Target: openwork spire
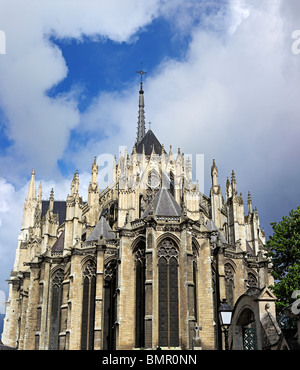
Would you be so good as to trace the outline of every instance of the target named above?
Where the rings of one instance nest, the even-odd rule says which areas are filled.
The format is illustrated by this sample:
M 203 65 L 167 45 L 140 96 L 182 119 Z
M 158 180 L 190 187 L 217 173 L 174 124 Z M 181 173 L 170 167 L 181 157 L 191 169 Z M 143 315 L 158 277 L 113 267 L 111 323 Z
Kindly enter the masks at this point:
M 144 72 L 142 68 L 142 61 L 141 63 L 141 69 L 142 70 L 135 72 L 140 74 L 141 76 L 140 88 L 139 95 L 139 106 L 138 119 L 137 136 L 136 145 L 137 145 L 141 142 L 145 135 L 145 120 L 144 101 L 143 81 L 142 79 L 144 74 L 147 74 L 147 72 Z

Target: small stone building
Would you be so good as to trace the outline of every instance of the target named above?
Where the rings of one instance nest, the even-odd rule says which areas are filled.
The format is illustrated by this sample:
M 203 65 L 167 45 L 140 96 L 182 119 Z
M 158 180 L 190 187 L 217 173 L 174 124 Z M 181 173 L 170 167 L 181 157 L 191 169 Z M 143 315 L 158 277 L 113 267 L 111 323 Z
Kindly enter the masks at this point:
M 266 287 L 260 289 L 256 287 L 250 287 L 244 294 L 240 296 L 235 305 L 230 328 L 231 338 L 231 349 L 236 350 L 271 350 L 278 349 L 284 345 L 282 341 L 284 339 L 280 328 L 276 320 L 275 305 L 276 298 L 270 290 Z

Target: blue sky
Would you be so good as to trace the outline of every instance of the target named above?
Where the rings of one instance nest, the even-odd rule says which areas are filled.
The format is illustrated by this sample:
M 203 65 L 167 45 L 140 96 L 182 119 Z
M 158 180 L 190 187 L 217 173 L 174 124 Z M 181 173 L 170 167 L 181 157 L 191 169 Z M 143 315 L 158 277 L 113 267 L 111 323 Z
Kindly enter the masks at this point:
M 178 146 L 184 154 L 204 154 L 205 162 L 204 192 L 208 195 L 210 186 L 210 167 L 214 157 L 219 171 L 219 181 L 224 195 L 226 179 L 235 169 L 238 191 L 243 194 L 245 204 L 248 189 L 259 212 L 261 225 L 271 235 L 270 222 L 278 220 L 299 205 L 300 173 L 297 161 L 300 155 L 299 141 L 300 127 L 300 55 L 293 53 L 292 33 L 299 28 L 300 3 L 296 0 L 261 1 L 255 0 L 206 1 L 194 0 L 151 0 L 147 1 L 121 0 L 100 1 L 90 0 L 2 0 L 0 7 L 0 29 L 6 34 L 6 55 L 0 54 L 0 291 L 8 292 L 6 280 L 13 266 L 18 234 L 20 230 L 23 206 L 32 168 L 36 169 L 36 183 L 42 182 L 44 199 L 48 199 L 53 186 L 56 199 L 66 199 L 73 174 L 79 169 L 81 195 L 86 199 L 93 157 L 105 153 L 118 156 L 120 146 L 127 146 L 130 153 L 135 140 L 137 119 L 140 61 L 147 72 L 144 83 L 146 120 L 152 122 L 152 129 L 168 151 L 170 144 L 176 154 Z
M 178 59 L 180 60 L 185 57 L 185 52 L 188 47 L 189 35 L 184 35 L 181 37 L 174 37 L 170 23 L 161 16 L 136 34 L 136 38 L 130 42 L 124 42 L 120 43 L 107 39 L 94 40 L 84 36 L 82 41 L 58 39 L 52 37 L 51 41 L 61 49 L 68 66 L 69 72 L 67 77 L 48 92 L 48 96 L 54 96 L 63 91 L 69 91 L 74 84 L 79 84 L 84 88 L 85 96 L 85 100 L 80 101 L 79 109 L 84 110 L 90 102 L 91 97 L 97 95 L 101 90 L 110 91 L 121 90 L 125 88 L 129 82 L 138 81 L 139 76 L 135 75 L 136 70 L 140 70 L 140 63 L 143 59 L 143 67 L 150 74 L 161 61 L 166 58 Z

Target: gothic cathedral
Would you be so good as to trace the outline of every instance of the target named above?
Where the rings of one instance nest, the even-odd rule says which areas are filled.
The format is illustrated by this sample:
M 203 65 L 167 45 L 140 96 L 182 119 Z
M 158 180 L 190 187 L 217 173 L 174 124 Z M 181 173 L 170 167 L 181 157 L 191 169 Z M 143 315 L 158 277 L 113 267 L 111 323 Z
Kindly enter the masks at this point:
M 193 349 L 197 337 L 202 349 L 220 349 L 222 336 L 218 315 L 219 304 L 224 298 L 233 308 L 239 297 L 250 288 L 262 289 L 273 283 L 264 245 L 265 236 L 260 224 L 257 209 L 253 208 L 250 192 L 247 201 L 248 211 L 245 215 L 243 198 L 238 193 L 235 175 L 232 170 L 231 181 L 227 179 L 224 199 L 218 180 L 218 170 L 214 160 L 211 167 L 212 184 L 208 196 L 200 192 L 198 184 L 193 182 L 191 162 L 179 151 L 174 155 L 170 146 L 169 154 L 150 128 L 145 132 L 144 91 L 141 70 L 137 136 L 131 155 L 126 153 L 114 161 L 112 183 L 102 191 L 97 184 L 98 169 L 96 157 L 93 163 L 87 202 L 79 195 L 79 173 L 75 173 L 66 201 L 56 201 L 52 189 L 49 200 L 42 200 L 42 186 L 36 195 L 35 174 L 33 169 L 23 212 L 22 228 L 19 236 L 14 266 L 9 280 L 10 288 L 2 339 L 5 344 L 20 349 L 93 350 L 136 349 Z

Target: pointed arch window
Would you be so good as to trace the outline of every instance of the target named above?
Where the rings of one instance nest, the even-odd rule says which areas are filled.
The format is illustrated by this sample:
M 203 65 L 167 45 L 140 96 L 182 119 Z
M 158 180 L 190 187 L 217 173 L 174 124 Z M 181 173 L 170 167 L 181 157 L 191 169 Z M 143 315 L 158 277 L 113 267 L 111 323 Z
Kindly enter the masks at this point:
M 152 189 L 158 188 L 160 184 L 160 178 L 157 172 L 153 169 L 148 173 L 148 176 L 147 185 Z
M 141 348 L 145 346 L 145 241 L 140 241 L 134 251 L 135 262 L 136 270 L 136 301 L 135 324 L 135 344 L 136 348 Z
M 258 285 L 257 280 L 254 274 L 250 272 L 248 274 L 248 278 L 247 280 L 248 286 L 253 287 L 257 287 Z
M 163 347 L 177 347 L 179 344 L 178 311 L 178 250 L 174 243 L 171 239 L 167 238 L 161 244 L 158 250 L 158 266 L 159 274 L 158 272 L 159 282 L 159 345 Z
M 49 350 L 58 350 L 59 344 L 60 320 L 60 316 L 62 301 L 62 285 L 64 278 L 64 274 L 62 268 L 55 273 L 55 274 L 52 280 L 51 287 L 52 296 L 51 303 L 50 325 L 49 336 Z
M 198 255 L 197 250 L 194 244 L 194 242 L 192 246 L 193 256 L 193 296 L 193 313 L 196 321 L 197 323 L 197 257 Z
M 233 308 L 234 304 L 234 271 L 232 266 L 228 263 L 224 265 L 225 275 L 226 291 L 226 295 L 227 301 Z
M 117 270 L 117 260 L 113 259 L 106 263 L 104 269 L 104 313 L 103 336 L 103 350 L 115 350 L 115 332 L 116 312 L 116 308 Z
M 174 176 L 173 172 L 170 172 L 170 191 L 173 196 L 175 196 L 175 191 L 174 180 Z
M 86 267 L 83 272 L 83 291 L 82 314 L 81 337 L 81 350 L 93 350 L 94 334 L 95 305 L 96 281 L 96 266 L 93 261 L 89 261 Z

